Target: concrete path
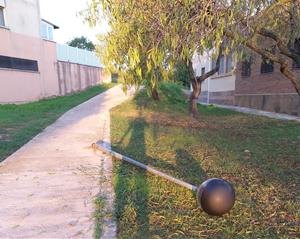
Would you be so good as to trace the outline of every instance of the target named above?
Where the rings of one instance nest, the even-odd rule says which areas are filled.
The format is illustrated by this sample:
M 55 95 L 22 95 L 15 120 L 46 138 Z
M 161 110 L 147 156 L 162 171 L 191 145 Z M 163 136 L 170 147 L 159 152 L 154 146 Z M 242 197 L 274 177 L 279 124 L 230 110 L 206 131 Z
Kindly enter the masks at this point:
M 203 101 L 198 100 L 198 103 L 204 105 L 214 105 L 220 108 L 223 108 L 233 110 L 238 112 L 256 115 L 263 116 L 275 119 L 284 120 L 289 120 L 296 121 L 300 122 L 300 117 L 291 115 L 278 113 L 260 110 L 255 109 L 253 108 L 241 107 L 229 105 L 214 104 L 214 103 L 207 104 L 206 102 L 201 102 Z M 190 95 L 190 91 L 188 90 L 183 90 L 184 94 L 188 97 Z
M 228 109 L 243 113 L 251 114 L 256 115 L 263 116 L 275 119 L 284 120 L 289 120 L 296 121 L 300 122 L 300 117 L 291 115 L 278 113 L 266 111 L 259 110 L 251 108 L 241 107 L 228 105 L 212 104 L 220 108 Z M 204 105 L 208 105 L 209 104 L 205 103 L 199 101 L 199 103 Z
M 106 207 L 107 213 L 111 213 L 114 195 L 110 179 L 111 173 L 111 158 L 91 149 L 90 145 L 100 139 L 109 140 L 109 110 L 130 97 L 124 95 L 119 85 L 72 109 L 15 153 L 0 164 L 0 238 L 93 238 L 94 230 L 94 200 L 100 193 L 106 197 Z M 116 227 L 113 220 L 106 218 L 103 238 L 114 238 Z M 104 174 L 100 184 L 99 172 Z

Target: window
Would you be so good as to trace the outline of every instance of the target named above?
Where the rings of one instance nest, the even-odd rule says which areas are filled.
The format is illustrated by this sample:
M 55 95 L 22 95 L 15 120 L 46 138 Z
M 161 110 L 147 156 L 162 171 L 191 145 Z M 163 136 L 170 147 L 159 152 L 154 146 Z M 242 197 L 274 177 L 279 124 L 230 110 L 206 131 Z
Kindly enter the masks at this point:
M 295 50 L 298 52 L 300 52 L 300 39 L 296 39 L 298 40 L 295 40 Z M 293 61 L 293 63 L 292 67 L 295 69 L 299 69 L 300 67 L 300 63 L 295 61 Z
M 300 67 L 300 63 L 298 63 L 295 61 L 293 61 L 293 67 L 292 65 L 293 69 L 299 69 Z
M 4 8 L 0 6 L 0 26 L 5 26 L 4 12 Z
M 266 58 L 262 58 L 261 69 L 261 73 L 270 73 L 274 71 L 274 65 L 272 61 Z
M 223 56 L 221 56 L 220 61 L 220 65 L 218 73 L 220 75 L 226 73 L 224 71 L 224 67 L 225 57 Z
M 52 40 L 53 40 L 53 31 L 54 27 L 50 25 L 45 22 L 42 22 L 41 25 L 41 36 L 43 39 Z
M 232 70 L 232 59 L 231 55 L 230 55 L 226 57 L 226 73 L 230 73 Z
M 48 26 L 47 33 L 48 31 L 48 38 L 46 39 L 50 40 L 53 40 L 53 27 L 52 26 Z
M 202 67 L 201 70 L 201 75 L 202 77 L 205 73 L 205 67 Z
M 35 71 L 37 72 L 38 70 L 38 62 L 34 60 L 23 59 L 19 58 L 10 57 L 6 56 L 1 56 L 0 54 L 0 68 L 4 68 L 20 70 Z
M 232 64 L 232 59 L 231 55 L 227 56 L 221 56 L 220 60 L 220 64 L 218 72 L 219 76 L 220 75 L 227 73 L 230 73 L 231 72 L 233 67 Z M 216 65 L 216 61 L 213 61 L 212 65 L 213 69 Z
M 241 76 L 244 77 L 250 77 L 251 75 L 251 59 L 247 59 L 247 60 L 242 61 L 241 72 Z
M 46 39 L 47 37 L 47 24 L 43 22 L 41 24 L 41 37 Z

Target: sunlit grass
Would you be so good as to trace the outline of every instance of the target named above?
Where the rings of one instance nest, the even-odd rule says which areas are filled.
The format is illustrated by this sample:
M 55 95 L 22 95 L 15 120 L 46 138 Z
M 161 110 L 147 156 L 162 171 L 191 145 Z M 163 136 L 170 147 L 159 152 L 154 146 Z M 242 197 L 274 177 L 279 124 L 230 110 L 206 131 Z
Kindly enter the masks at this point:
M 182 96 L 179 86 L 172 85 L 164 85 L 161 90 L 162 100 L 154 103 L 143 91 L 133 100 L 127 102 L 115 108 L 111 114 L 112 121 L 111 125 L 112 147 L 117 151 L 125 154 L 188 182 L 197 185 L 207 178 L 220 177 L 230 181 L 236 189 L 237 200 L 232 212 L 220 218 L 208 216 L 201 209 L 197 208 L 195 196 L 192 192 L 143 171 L 125 163 L 114 161 L 114 182 L 116 193 L 116 215 L 118 223 L 118 238 L 295 238 L 299 236 L 300 207 L 299 203 L 300 179 L 299 173 L 300 147 L 300 123 L 280 121 L 267 118 L 244 114 L 209 106 L 199 106 L 201 116 L 199 120 L 192 119 L 188 116 L 186 99 Z

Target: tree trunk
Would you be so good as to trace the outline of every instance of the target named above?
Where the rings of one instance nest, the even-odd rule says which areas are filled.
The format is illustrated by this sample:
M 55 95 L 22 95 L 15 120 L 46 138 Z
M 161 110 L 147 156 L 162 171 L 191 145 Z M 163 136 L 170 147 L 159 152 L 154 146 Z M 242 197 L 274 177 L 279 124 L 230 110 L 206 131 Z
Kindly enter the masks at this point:
M 153 100 L 158 101 L 160 100 L 159 95 L 157 89 L 158 88 L 153 88 L 151 91 L 151 93 Z
M 193 90 L 191 93 L 189 101 L 190 107 L 190 113 L 192 117 L 197 118 L 199 116 L 198 107 L 197 108 L 198 103 L 198 99 L 201 93 L 201 83 L 195 79 L 194 78 L 192 82 Z
M 196 118 L 199 116 L 198 107 L 197 109 L 198 98 L 201 92 L 201 82 L 197 80 L 197 79 L 194 74 L 194 72 L 193 65 L 191 60 L 189 60 L 188 62 L 187 69 L 188 67 L 189 78 L 193 89 L 190 95 L 189 103 L 189 107 L 190 115 L 195 118 Z
M 193 65 L 191 60 L 188 61 L 188 69 L 190 81 L 192 85 L 193 89 L 192 93 L 191 93 L 189 101 L 190 107 L 190 112 L 191 116 L 195 118 L 199 117 L 199 114 L 197 106 L 199 97 L 201 93 L 201 85 L 203 81 L 204 81 L 211 76 L 213 76 L 219 70 L 221 57 L 222 55 L 222 44 L 219 49 L 218 56 L 216 62 L 216 66 L 206 73 L 198 77 L 196 77 L 194 72 Z
M 300 79 L 298 79 L 294 73 L 290 71 L 288 65 L 286 64 L 282 64 L 280 68 L 281 73 L 290 80 L 296 90 L 299 95 L 300 95 Z

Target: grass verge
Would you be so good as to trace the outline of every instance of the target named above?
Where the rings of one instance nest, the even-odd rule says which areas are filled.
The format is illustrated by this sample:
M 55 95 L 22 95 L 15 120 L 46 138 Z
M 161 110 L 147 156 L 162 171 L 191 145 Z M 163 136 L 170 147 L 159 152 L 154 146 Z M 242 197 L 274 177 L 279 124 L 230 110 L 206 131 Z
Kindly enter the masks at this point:
M 95 203 L 94 201 L 95 207 L 94 219 L 95 221 L 95 227 L 94 238 L 97 239 L 101 239 L 102 231 L 103 217 L 104 219 L 105 213 L 104 215 L 105 207 L 105 199 L 101 197 L 97 197 L 99 198 L 96 198 Z
M 86 90 L 86 91 L 66 96 L 58 97 L 50 99 L 46 99 L 31 103 L 19 105 L 0 105 L 0 162 L 15 151 L 22 146 L 45 128 L 56 120 L 64 113 L 70 109 L 106 90 L 113 86 L 115 84 L 104 84 L 102 85 L 93 87 Z
M 188 117 L 186 101 L 182 95 L 180 88 L 174 85 L 162 85 L 161 90 L 161 102 L 153 102 L 143 91 L 133 99 L 113 109 L 111 116 L 111 137 L 113 149 L 188 182 L 197 185 L 207 178 L 220 177 L 230 181 L 236 189 L 237 201 L 232 211 L 222 217 L 214 217 L 206 215 L 196 204 L 195 195 L 190 191 L 125 163 L 114 161 L 114 183 L 116 194 L 116 216 L 118 224 L 118 238 L 125 238 L 298 238 L 300 217 L 299 208 L 300 177 L 299 173 L 300 147 L 300 124 L 296 122 L 286 122 L 253 115 L 249 115 L 210 106 L 199 106 L 201 117 L 198 121 Z

